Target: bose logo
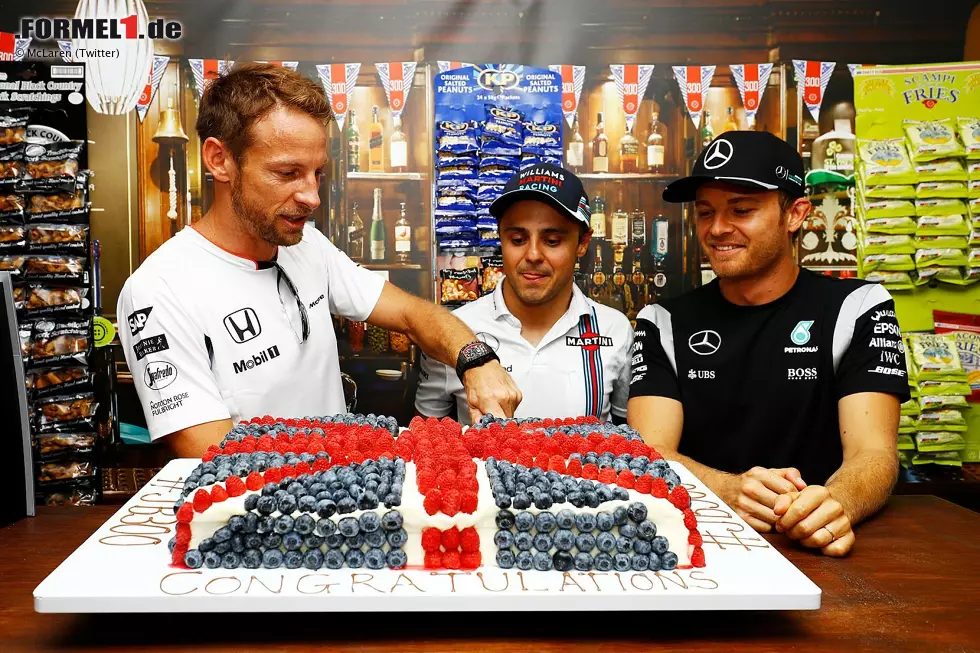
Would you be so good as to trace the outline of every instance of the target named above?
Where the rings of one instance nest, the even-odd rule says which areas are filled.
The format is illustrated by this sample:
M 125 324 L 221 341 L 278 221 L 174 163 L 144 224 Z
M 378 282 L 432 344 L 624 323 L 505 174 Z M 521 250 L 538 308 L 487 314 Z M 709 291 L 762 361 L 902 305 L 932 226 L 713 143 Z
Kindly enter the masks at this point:
M 224 318 L 223 322 L 226 329 L 233 340 L 237 343 L 241 344 L 249 341 L 257 337 L 261 334 L 261 326 L 256 313 L 253 308 L 243 308 L 230 314 Z

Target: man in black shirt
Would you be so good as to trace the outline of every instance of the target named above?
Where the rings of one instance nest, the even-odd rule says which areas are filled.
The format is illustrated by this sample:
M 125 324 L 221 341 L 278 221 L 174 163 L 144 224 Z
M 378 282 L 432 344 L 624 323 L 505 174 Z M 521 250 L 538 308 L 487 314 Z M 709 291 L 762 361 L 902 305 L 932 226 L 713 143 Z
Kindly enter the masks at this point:
M 897 431 L 901 402 L 908 398 L 904 350 L 890 294 L 881 286 L 858 280 L 836 280 L 799 268 L 794 257 L 794 237 L 812 207 L 804 196 L 802 161 L 791 145 L 765 132 L 728 132 L 711 143 L 697 160 L 692 176 L 669 184 L 662 197 L 669 202 L 695 202 L 697 236 L 718 279 L 690 293 L 643 309 L 636 323 L 628 422 L 666 457 L 683 463 L 759 532 L 779 531 L 828 555 L 845 555 L 856 541 L 851 527 L 875 512 L 885 503 L 897 476 Z

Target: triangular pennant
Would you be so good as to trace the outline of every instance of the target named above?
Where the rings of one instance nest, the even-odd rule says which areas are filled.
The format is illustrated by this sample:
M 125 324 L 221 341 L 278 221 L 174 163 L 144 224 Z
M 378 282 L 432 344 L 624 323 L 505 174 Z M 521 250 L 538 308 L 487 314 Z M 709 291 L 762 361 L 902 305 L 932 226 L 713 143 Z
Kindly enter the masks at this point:
M 562 83 L 562 112 L 569 126 L 573 125 L 578 108 L 579 101 L 584 84 L 586 70 L 586 66 L 560 65 L 548 65 L 550 70 L 560 75 Z
M 148 109 L 154 98 L 164 75 L 169 61 L 169 57 L 154 55 L 153 62 L 148 78 L 147 82 L 141 95 L 136 104 L 136 110 L 139 122 L 143 122 Z
M 234 65 L 234 61 L 210 59 L 189 59 L 199 96 L 201 98 L 210 82 L 229 73 Z
M 854 77 L 857 70 L 861 68 L 870 67 L 874 67 L 876 64 L 847 64 L 848 69 L 853 77 Z
M 679 85 L 680 91 L 691 118 L 696 128 L 700 128 L 701 117 L 704 110 L 704 102 L 714 74 L 715 66 L 672 66 L 674 75 Z
M 18 38 L 14 33 L 0 32 L 0 61 L 20 61 L 24 59 L 26 52 L 31 40 L 30 38 Z
M 315 66 L 329 101 L 339 128 L 343 129 L 345 119 L 350 107 L 350 99 L 356 84 L 361 63 L 348 63 L 346 64 L 325 64 Z
M 654 69 L 654 65 L 632 64 L 612 64 L 610 66 L 620 97 L 626 120 L 627 130 L 631 130 Z
M 71 41 L 59 40 L 57 42 L 62 59 L 65 63 L 72 63 L 74 59 Z
M 761 105 L 761 100 L 766 89 L 773 66 L 770 62 L 761 64 L 749 64 L 731 65 L 730 68 L 741 96 L 747 120 L 750 125 L 755 123 L 755 119 Z
M 819 123 L 819 115 L 826 87 L 835 67 L 835 62 L 826 62 L 803 60 L 793 60 L 794 69 L 799 96 L 809 111 L 814 121 Z
M 414 80 L 415 71 L 417 66 L 417 62 L 391 62 L 389 63 L 379 63 L 375 64 L 381 78 L 382 84 L 388 99 L 392 117 L 400 117 L 403 111 Z
M 437 62 L 438 64 L 439 73 L 443 73 L 452 70 L 465 67 L 471 67 L 474 65 L 471 63 L 460 62 L 454 61 L 441 61 L 441 60 Z
M 298 65 L 299 61 L 256 61 L 256 63 L 260 63 L 273 65 L 283 67 L 293 71 L 297 70 Z

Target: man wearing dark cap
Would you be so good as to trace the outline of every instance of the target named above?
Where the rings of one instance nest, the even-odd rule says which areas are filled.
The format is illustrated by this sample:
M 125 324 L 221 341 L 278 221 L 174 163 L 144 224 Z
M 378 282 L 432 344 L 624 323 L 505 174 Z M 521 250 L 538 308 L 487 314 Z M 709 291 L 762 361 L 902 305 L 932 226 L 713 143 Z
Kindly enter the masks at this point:
M 499 221 L 504 277 L 493 293 L 457 309 L 454 314 L 470 327 L 482 341 L 491 346 L 520 389 L 523 399 L 514 417 L 571 417 L 591 415 L 603 420 L 624 420 L 628 396 L 632 329 L 624 314 L 588 299 L 573 282 L 575 260 L 586 253 L 591 238 L 589 200 L 580 181 L 572 172 L 546 163 L 526 168 L 510 179 L 499 198 L 491 206 L 490 211 Z M 470 423 L 470 413 L 462 384 L 449 367 L 425 357 L 415 404 L 420 415 L 442 417 L 455 411 L 459 421 Z
M 856 279 L 838 280 L 799 268 L 794 256 L 794 237 L 812 207 L 804 195 L 802 160 L 792 146 L 765 132 L 729 132 L 714 140 L 699 156 L 691 176 L 668 185 L 662 197 L 668 202 L 693 202 L 698 239 L 718 279 L 688 294 L 647 307 L 637 316 L 628 419 L 650 445 L 689 468 L 758 532 L 775 530 L 833 557 L 847 554 L 855 542 L 852 526 L 876 512 L 885 502 L 897 476 L 897 431 L 901 402 L 909 398 L 903 345 L 890 296 L 883 287 Z

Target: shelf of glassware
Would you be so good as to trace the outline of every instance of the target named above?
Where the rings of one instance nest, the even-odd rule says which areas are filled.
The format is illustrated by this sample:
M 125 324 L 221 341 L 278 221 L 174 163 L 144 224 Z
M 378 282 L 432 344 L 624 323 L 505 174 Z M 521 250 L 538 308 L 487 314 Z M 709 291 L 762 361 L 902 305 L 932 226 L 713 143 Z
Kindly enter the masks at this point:
M 654 182 L 661 182 L 668 183 L 680 178 L 679 175 L 658 173 L 581 173 L 577 175 L 580 179 L 587 181 L 620 182 L 631 181 Z
M 427 173 L 417 172 L 347 172 L 347 180 L 356 181 L 362 180 L 367 181 L 426 181 L 428 177 Z

